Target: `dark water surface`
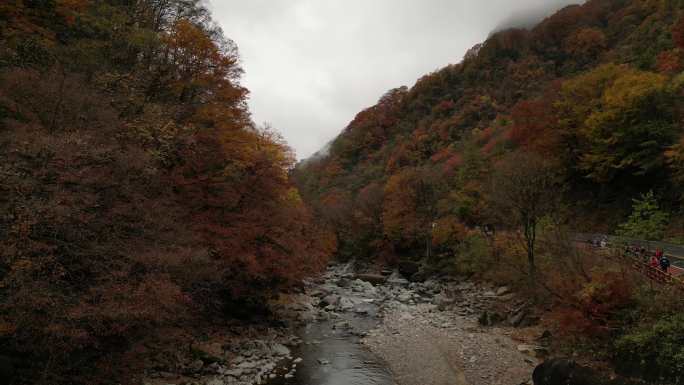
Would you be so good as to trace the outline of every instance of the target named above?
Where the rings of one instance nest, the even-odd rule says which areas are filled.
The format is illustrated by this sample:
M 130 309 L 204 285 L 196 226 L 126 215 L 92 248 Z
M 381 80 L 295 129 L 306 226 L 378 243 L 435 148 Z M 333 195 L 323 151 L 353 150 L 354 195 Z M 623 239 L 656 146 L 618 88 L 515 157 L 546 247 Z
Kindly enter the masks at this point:
M 356 312 L 340 313 L 340 317 L 327 321 L 312 322 L 298 332 L 303 342 L 299 347 L 293 351 L 293 356 L 302 358 L 301 362 L 297 364 L 297 370 L 295 376 L 289 379 L 280 378 L 274 385 L 390 385 L 395 384 L 391 373 L 384 362 L 361 345 L 359 336 L 378 326 L 377 306 L 368 299 L 356 297 L 357 300 L 366 302 L 356 306 L 355 310 L 367 311 L 367 314 L 360 314 Z

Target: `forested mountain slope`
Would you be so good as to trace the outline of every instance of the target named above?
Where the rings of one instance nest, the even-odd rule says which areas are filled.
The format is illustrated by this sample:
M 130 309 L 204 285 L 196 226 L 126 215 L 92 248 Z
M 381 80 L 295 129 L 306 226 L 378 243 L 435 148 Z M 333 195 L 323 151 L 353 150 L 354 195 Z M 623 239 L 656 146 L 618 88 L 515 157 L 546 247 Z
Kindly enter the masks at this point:
M 337 229 L 340 256 L 391 259 L 457 253 L 477 227 L 503 222 L 488 203 L 493 173 L 519 158 L 512 153 L 524 153 L 552 164 L 563 185 L 565 222 L 578 231 L 598 230 L 611 233 L 626 218 L 632 199 L 652 189 L 667 209 L 679 213 L 684 169 L 684 128 L 682 121 L 684 74 L 684 2 L 677 0 L 591 0 L 582 5 L 568 6 L 529 30 L 506 30 L 495 34 L 469 51 L 463 61 L 422 77 L 412 88 L 401 87 L 387 92 L 377 104 L 359 113 L 343 132 L 325 150 L 298 165 L 294 174 L 303 196 Z M 673 221 L 667 236 L 681 236 L 681 222 Z
M 71 384 L 135 383 L 144 366 L 142 345 L 162 336 L 173 341 L 176 335 L 168 328 L 179 327 L 185 335 L 208 320 L 239 316 L 249 302 L 259 303 L 270 292 L 299 283 L 303 277 L 320 269 L 334 248 L 334 237 L 318 229 L 287 175 L 295 157 L 277 133 L 253 125 L 246 106 L 247 90 L 238 83 L 241 73 L 236 45 L 223 35 L 200 0 L 91 1 L 87 0 L 16 1 L 0 3 L 0 306 L 0 376 L 6 381 L 15 367 L 14 383 Z

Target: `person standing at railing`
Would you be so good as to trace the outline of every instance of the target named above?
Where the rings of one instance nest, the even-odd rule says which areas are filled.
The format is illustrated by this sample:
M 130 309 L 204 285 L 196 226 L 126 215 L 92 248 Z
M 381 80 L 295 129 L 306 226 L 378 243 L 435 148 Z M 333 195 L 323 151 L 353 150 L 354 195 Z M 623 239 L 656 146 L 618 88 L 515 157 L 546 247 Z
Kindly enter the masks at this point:
M 667 273 L 671 264 L 669 259 L 666 256 L 662 255 L 659 261 L 660 266 L 662 271 Z
M 664 255 L 663 251 L 659 248 L 656 248 L 655 255 L 657 259 L 658 257 L 659 261 Z
M 654 254 L 651 258 L 650 262 L 650 266 L 657 269 L 660 265 L 660 261 Z

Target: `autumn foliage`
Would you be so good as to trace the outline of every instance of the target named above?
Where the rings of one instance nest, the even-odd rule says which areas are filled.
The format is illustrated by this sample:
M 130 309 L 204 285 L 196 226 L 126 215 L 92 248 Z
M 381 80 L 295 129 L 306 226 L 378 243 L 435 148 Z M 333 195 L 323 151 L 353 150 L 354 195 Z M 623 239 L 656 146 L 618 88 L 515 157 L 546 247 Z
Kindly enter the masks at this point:
M 295 156 L 274 130 L 253 125 L 246 107 L 247 90 L 238 83 L 241 72 L 235 44 L 223 36 L 199 1 L 101 2 L 79 1 L 34 2 L 18 1 L 0 5 L 0 138 L 2 165 L 0 173 L 0 245 L 3 251 L 0 261 L 0 355 L 18 358 L 16 383 L 72 384 L 135 383 L 143 361 L 131 360 L 132 349 L 143 337 L 150 340 L 160 328 L 235 315 L 247 301 L 260 306 L 275 291 L 291 288 L 305 277 L 320 270 L 335 247 L 335 237 L 317 222 L 288 178 Z
M 559 175 L 567 184 L 564 194 L 574 213 L 565 220 L 584 231 L 600 225 L 600 231 L 611 231 L 627 214 L 632 198 L 655 186 L 678 209 L 682 194 L 674 193 L 681 184 L 680 160 L 682 129 L 682 25 L 684 17 L 680 2 L 633 1 L 613 2 L 595 0 L 565 8 L 529 30 L 516 29 L 497 32 L 468 52 L 461 63 L 450 65 L 420 78 L 413 87 L 389 91 L 377 104 L 361 112 L 331 144 L 329 153 L 302 162 L 293 173 L 304 198 L 323 213 L 330 193 L 345 197 L 346 216 L 335 218 L 340 244 L 355 245 L 338 249 L 343 257 L 383 255 L 389 251 L 400 258 L 419 259 L 429 254 L 430 227 L 456 221 L 475 231 L 491 225 L 507 228 L 487 202 L 486 191 L 491 175 L 498 167 L 527 167 L 523 164 L 506 165 L 512 152 L 534 153 L 559 166 Z M 355 223 L 348 220 L 357 206 L 358 192 L 368 184 L 384 185 L 383 214 L 372 227 L 371 242 L 347 236 Z M 449 244 L 461 243 L 457 230 Z

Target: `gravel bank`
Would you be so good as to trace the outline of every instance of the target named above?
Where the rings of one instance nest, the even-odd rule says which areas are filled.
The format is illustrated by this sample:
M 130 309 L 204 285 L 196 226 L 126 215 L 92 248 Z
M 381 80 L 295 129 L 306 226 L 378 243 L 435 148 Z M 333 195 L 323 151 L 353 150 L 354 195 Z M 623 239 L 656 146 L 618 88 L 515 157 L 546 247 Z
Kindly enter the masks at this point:
M 395 380 L 401 385 L 518 385 L 531 382 L 531 374 L 536 364 L 536 360 L 520 352 L 517 343 L 508 336 L 505 330 L 494 328 L 482 329 L 474 320 L 454 314 L 437 314 L 435 305 L 420 305 L 404 310 L 395 310 L 386 314 L 382 326 L 370 333 L 364 341 L 369 348 L 387 362 L 395 376 Z
M 395 380 L 401 385 L 517 385 L 531 383 L 531 374 L 538 361 L 528 354 L 526 347 L 510 337 L 513 328 L 481 327 L 476 319 L 483 306 L 479 299 L 491 300 L 497 298 L 492 293 L 469 284 L 451 285 L 435 283 L 410 284 L 407 290 L 399 288 L 395 298 L 413 298 L 405 303 L 391 301 L 387 302 L 383 312 L 383 321 L 380 327 L 370 332 L 363 342 L 372 351 L 386 361 L 395 376 Z M 450 302 L 445 292 L 459 292 L 459 301 Z M 441 294 L 429 295 L 437 290 L 442 290 Z M 418 297 L 414 293 L 427 293 Z M 431 297 L 432 303 L 424 302 Z

